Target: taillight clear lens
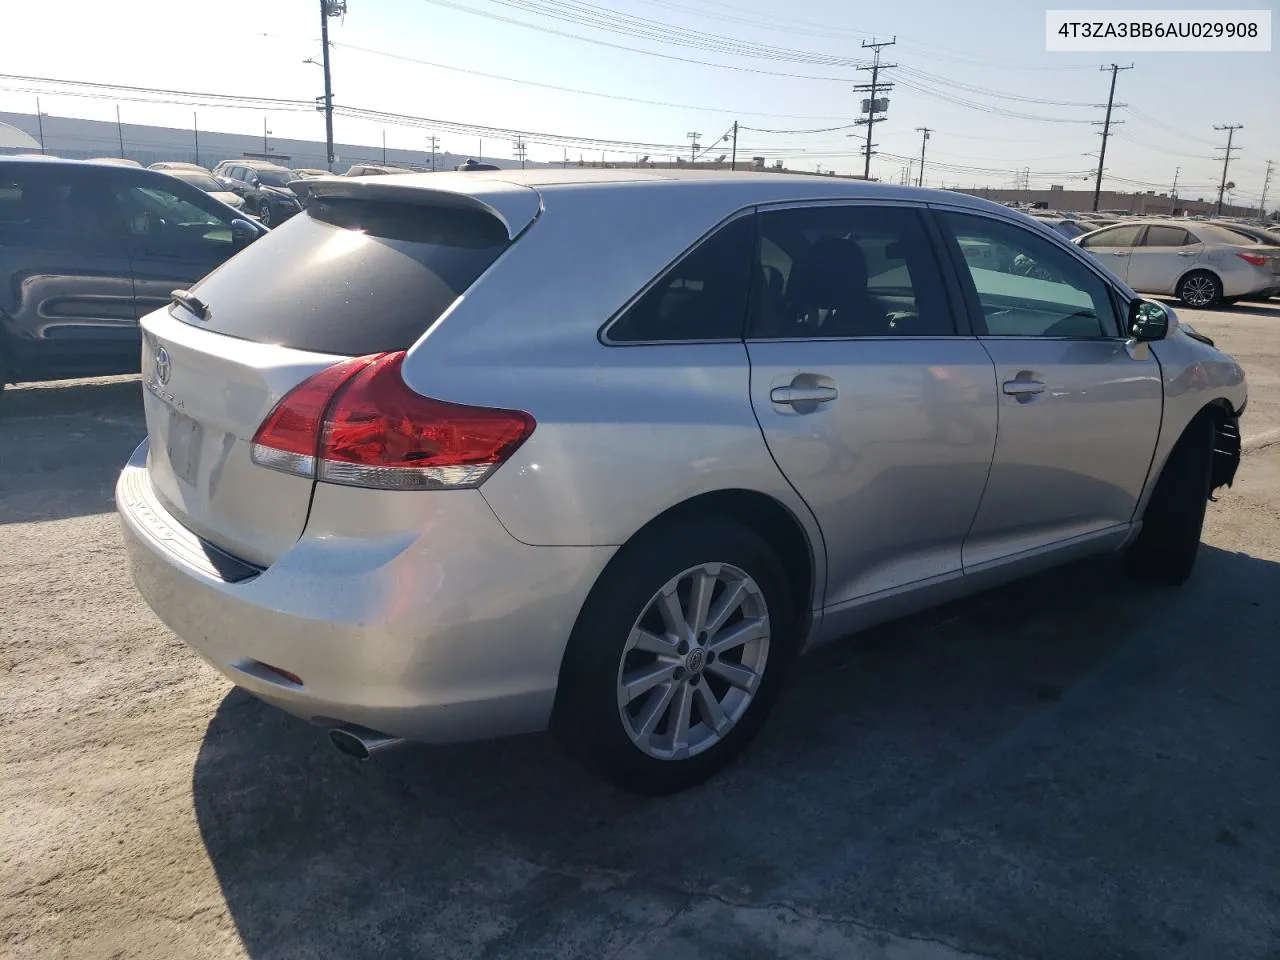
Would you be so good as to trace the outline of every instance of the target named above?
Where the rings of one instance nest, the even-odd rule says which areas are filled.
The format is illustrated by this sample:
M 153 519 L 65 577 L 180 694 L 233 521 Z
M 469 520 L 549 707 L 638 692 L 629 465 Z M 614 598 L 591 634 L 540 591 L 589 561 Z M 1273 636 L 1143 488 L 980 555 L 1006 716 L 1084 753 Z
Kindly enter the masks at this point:
M 1267 255 L 1245 253 L 1238 251 L 1237 256 L 1254 266 L 1264 266 L 1271 262 L 1271 257 Z
M 251 445 L 251 458 L 256 464 L 306 477 L 315 477 L 315 461 L 323 416 L 337 389 L 357 372 L 378 359 L 382 355 L 371 355 L 345 360 L 318 372 L 296 386 L 282 397 L 256 432 Z
M 537 426 L 533 417 L 523 412 L 450 403 L 418 395 L 405 384 L 401 372 L 404 352 L 347 359 L 312 376 L 285 395 L 254 434 L 250 456 L 257 465 L 337 484 L 386 489 L 443 489 L 475 487 L 518 448 Z
M 341 386 L 325 419 L 320 446 L 318 479 L 334 483 L 389 489 L 438 489 L 476 486 L 524 442 L 537 425 L 532 416 L 523 412 L 450 403 L 418 395 L 405 384 L 401 372 L 402 352 L 379 357 Z

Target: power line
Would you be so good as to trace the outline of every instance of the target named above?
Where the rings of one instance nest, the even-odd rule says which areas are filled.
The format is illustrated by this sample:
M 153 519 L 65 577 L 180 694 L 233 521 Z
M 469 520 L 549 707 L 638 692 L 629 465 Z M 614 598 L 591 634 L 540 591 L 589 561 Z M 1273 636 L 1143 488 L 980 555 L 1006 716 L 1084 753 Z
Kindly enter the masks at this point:
M 331 45 L 375 56 L 411 63 L 468 75 L 557 91 L 646 105 L 710 112 L 789 119 L 835 120 L 840 118 L 835 116 L 786 114 L 745 110 L 734 107 L 718 107 L 654 100 L 557 85 L 448 65 L 410 56 L 351 44 L 335 42 Z

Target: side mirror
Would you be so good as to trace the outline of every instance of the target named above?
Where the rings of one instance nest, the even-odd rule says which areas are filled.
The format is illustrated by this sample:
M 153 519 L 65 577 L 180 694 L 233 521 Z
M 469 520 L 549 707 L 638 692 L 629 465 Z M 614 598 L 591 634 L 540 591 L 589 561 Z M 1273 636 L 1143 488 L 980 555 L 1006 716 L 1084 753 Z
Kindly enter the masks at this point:
M 1168 310 L 1162 305 L 1156 302 L 1139 298 L 1130 302 L 1128 314 L 1128 335 L 1138 342 L 1150 342 L 1165 339 L 1170 331 L 1170 316 Z
M 236 218 L 231 221 L 231 227 L 233 246 L 237 249 L 241 249 L 256 240 L 261 234 L 260 230 L 247 220 L 240 218 Z

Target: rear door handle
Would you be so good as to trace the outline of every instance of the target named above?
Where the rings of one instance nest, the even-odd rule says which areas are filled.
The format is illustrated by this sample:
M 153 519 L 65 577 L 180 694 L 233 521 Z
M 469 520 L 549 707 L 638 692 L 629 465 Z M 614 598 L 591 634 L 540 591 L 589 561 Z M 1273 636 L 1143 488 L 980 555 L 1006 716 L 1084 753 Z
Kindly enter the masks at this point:
M 822 403 L 831 401 L 838 397 L 838 391 L 835 387 L 816 385 L 814 386 L 786 386 L 776 387 L 771 390 L 770 397 L 773 403 L 783 405 L 792 405 L 806 403 Z
M 1118 257 L 1125 257 L 1129 256 L 1129 252 L 1125 251 L 1118 252 L 1113 252 L 1111 255 Z
M 1181 257 L 1193 257 L 1197 255 L 1195 251 L 1178 251 L 1177 255 Z
M 1004 394 L 1017 397 L 1034 395 L 1044 392 L 1046 386 L 1043 382 L 1032 380 L 1011 380 L 1003 382 L 1002 389 Z

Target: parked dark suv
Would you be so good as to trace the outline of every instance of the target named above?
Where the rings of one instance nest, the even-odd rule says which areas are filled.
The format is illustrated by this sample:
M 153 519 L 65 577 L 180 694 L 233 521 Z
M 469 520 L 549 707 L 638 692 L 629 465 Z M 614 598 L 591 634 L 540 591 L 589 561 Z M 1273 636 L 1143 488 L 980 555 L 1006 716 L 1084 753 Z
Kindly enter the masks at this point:
M 220 162 L 214 169 L 214 175 L 244 199 L 244 208 L 268 227 L 277 225 L 300 211 L 302 203 L 288 185 L 291 181 L 301 179 L 294 171 L 268 162 L 248 160 Z
M 174 288 L 188 287 L 266 231 L 198 189 L 162 172 L 62 159 L 0 159 L 0 384 L 25 380 L 42 380 L 137 371 L 140 360 L 139 317 L 167 303 Z

